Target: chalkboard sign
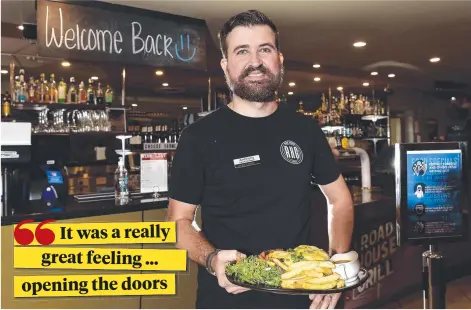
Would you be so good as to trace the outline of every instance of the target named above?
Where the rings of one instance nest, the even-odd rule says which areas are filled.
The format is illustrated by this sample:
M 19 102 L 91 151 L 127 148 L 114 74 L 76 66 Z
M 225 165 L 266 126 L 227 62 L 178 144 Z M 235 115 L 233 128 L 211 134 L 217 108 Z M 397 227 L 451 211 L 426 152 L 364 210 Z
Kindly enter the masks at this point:
M 467 147 L 466 142 L 448 142 L 444 143 L 431 143 L 397 144 L 396 149 L 396 181 L 397 199 L 399 211 L 400 235 L 402 242 L 423 243 L 435 242 L 439 240 L 448 241 L 454 239 L 462 239 L 467 236 L 468 226 L 466 217 L 469 185 L 467 171 Z
M 38 41 L 39 55 L 44 56 L 64 58 L 68 60 L 78 60 L 102 62 L 107 61 L 131 64 L 131 63 L 164 67 L 178 66 L 206 70 L 206 41 L 205 36 L 207 32 L 206 23 L 202 20 L 111 4 L 95 1 L 79 1 L 67 2 L 44 0 L 39 0 L 37 8 Z

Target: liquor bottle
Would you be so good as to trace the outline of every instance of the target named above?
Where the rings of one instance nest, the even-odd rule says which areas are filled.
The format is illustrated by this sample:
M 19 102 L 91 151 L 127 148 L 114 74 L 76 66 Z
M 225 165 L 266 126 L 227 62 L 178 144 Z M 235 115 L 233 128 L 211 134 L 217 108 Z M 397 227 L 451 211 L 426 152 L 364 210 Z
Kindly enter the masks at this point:
M 147 132 L 147 128 L 146 126 L 142 126 L 141 130 L 140 139 L 140 143 L 139 148 L 142 149 L 144 148 L 144 143 L 148 142 L 146 140 Z
M 56 75 L 52 74 L 50 75 L 49 92 L 49 103 L 53 104 L 58 102 L 58 93 L 56 85 L 55 76 Z
M 325 96 L 326 95 L 322 94 L 321 99 L 321 111 L 324 113 L 326 113 L 328 109 L 327 101 Z
M 154 141 L 153 136 L 154 138 L 153 131 L 153 126 L 148 126 L 147 129 L 147 143 L 153 143 Z
M 36 94 L 37 102 L 40 103 L 45 103 L 46 88 L 45 81 L 45 74 L 41 72 L 39 81 L 37 83 Z
M 303 103 L 301 100 L 298 105 L 298 107 L 297 112 L 303 114 L 304 114 Z
M 385 104 L 386 103 L 382 102 L 380 104 L 380 115 L 387 115 L 386 110 Z
M 67 92 L 67 85 L 62 76 L 61 78 L 58 87 L 58 103 L 64 103 L 66 102 Z
M 31 103 L 35 103 L 36 101 L 36 87 L 35 82 L 33 77 L 31 76 L 29 80 L 28 91 L 28 102 Z
M 99 81 L 98 84 L 96 91 L 96 104 L 100 105 L 103 104 L 104 104 L 104 92 L 101 86 L 101 84 Z
M 20 103 L 25 103 L 27 100 L 27 89 L 26 84 L 24 80 L 24 69 L 20 69 L 19 74 L 19 85 L 18 98 Z
M 21 88 L 20 83 L 19 76 L 15 76 L 15 85 L 14 89 L 13 98 L 12 97 L 13 102 L 18 103 L 20 102 L 20 94 Z
M 85 86 L 83 81 L 81 81 L 79 85 L 78 103 L 82 104 L 86 104 L 87 102 L 87 91 L 85 90 Z
M 105 101 L 107 105 L 111 105 L 113 101 L 113 90 L 112 90 L 110 85 L 108 83 L 107 85 L 105 95 Z
M 160 133 L 161 127 L 162 126 L 159 125 L 155 126 L 154 137 L 155 144 L 156 143 L 161 143 L 160 138 L 161 138 Z
M 11 97 L 7 90 L 3 96 L 2 97 L 1 117 L 7 117 L 11 115 Z
M 93 80 L 89 79 L 89 85 L 87 91 L 87 104 L 90 105 L 96 105 L 96 95 L 93 86 L 92 81 Z
M 76 78 L 72 77 L 70 79 L 70 84 L 67 97 L 67 102 L 71 104 L 74 104 L 78 102 L 77 90 L 75 84 L 75 79 Z

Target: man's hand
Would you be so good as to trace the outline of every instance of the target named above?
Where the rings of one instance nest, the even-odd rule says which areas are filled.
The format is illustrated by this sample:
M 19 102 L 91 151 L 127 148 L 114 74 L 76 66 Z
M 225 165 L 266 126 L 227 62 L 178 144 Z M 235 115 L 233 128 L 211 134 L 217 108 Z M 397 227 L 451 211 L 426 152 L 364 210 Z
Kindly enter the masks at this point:
M 310 309 L 335 309 L 335 307 L 341 295 L 341 293 L 336 293 L 338 294 L 327 294 L 329 295 L 315 294 L 309 295 L 309 299 L 313 300 L 311 304 Z
M 245 258 L 245 255 L 235 250 L 221 250 L 212 260 L 211 264 L 214 271 L 218 280 L 218 284 L 223 288 L 229 293 L 233 294 L 237 294 L 245 292 L 251 289 L 249 289 L 234 285 L 228 280 L 226 276 L 225 269 L 226 265 L 230 263 L 239 259 Z

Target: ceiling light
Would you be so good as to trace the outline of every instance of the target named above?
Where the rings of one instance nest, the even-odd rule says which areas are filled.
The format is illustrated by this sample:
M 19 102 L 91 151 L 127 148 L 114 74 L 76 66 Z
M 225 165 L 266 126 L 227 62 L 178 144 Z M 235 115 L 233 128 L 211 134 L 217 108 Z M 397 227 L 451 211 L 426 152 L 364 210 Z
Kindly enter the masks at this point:
M 60 64 L 64 67 L 68 67 L 71 66 L 71 63 L 67 61 L 64 61 Z
M 97 80 L 100 79 L 96 76 L 93 76 L 89 79 L 93 80 Z
M 185 106 L 181 109 L 186 110 L 187 110 L 187 107 Z
M 4 69 L 0 71 L 2 75 L 3 74 L 8 74 L 8 70 L 4 70 Z
M 293 95 L 295 93 L 291 92 L 288 92 L 288 95 Z
M 17 28 L 20 30 L 24 30 L 24 26 L 23 25 L 19 25 Z
M 322 66 L 319 64 L 314 64 L 313 67 L 315 68 L 319 68 Z
M 316 82 L 318 82 L 322 79 L 319 77 L 315 77 L 314 80 Z
M 451 97 L 451 100 L 454 101 L 456 100 L 456 97 Z
M 162 86 L 166 87 L 170 85 L 168 83 L 164 83 L 163 82 Z
M 364 82 L 363 85 L 363 86 L 368 87 L 370 84 L 368 82 Z
M 343 89 L 344 88 L 340 86 L 336 88 L 338 89 L 336 90 L 342 91 Z
M 378 75 L 378 72 L 371 72 L 371 75 L 374 76 Z
M 430 62 L 435 63 L 440 61 L 440 58 L 438 57 L 433 57 L 435 58 L 431 58 L 430 61 Z
M 395 74 L 388 74 L 388 77 L 393 78 L 395 77 Z
M 138 105 L 134 103 L 133 102 L 132 107 L 137 107 Z
M 362 47 L 366 46 L 366 42 L 360 41 L 358 42 L 356 42 L 352 45 L 355 47 Z
M 157 73 L 155 74 L 159 76 L 163 75 L 163 71 L 159 70 L 158 70 L 154 73 Z
M 294 82 L 290 82 L 289 85 L 291 87 L 295 86 L 296 84 Z

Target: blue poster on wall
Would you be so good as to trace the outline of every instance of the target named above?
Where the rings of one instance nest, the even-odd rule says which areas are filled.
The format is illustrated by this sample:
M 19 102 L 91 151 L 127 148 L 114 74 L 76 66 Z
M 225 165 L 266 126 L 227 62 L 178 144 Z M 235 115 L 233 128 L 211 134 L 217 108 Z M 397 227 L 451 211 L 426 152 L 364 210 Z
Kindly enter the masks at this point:
M 462 186 L 462 154 L 460 149 L 453 150 L 433 150 L 407 151 L 407 205 L 409 222 L 408 229 L 411 238 L 447 237 L 461 234 L 463 222 L 462 212 L 460 204 L 461 200 L 460 193 Z

